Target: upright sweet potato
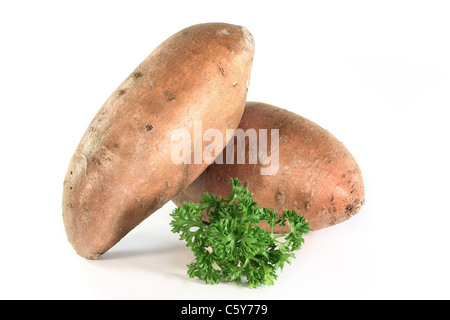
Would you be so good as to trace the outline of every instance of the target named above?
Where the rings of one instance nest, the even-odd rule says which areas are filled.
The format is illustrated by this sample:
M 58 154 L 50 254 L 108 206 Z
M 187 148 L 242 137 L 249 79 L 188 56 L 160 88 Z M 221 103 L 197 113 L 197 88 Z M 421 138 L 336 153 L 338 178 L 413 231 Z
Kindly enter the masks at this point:
M 213 164 L 208 167 L 192 184 L 172 200 L 179 206 L 184 202 L 199 201 L 204 192 L 226 197 L 230 192 L 230 180 L 237 177 L 254 195 L 254 199 L 263 207 L 276 209 L 278 214 L 287 209 L 298 211 L 310 224 L 311 230 L 317 230 L 334 225 L 349 218 L 358 212 L 363 204 L 365 195 L 363 180 L 359 166 L 345 146 L 330 133 L 316 124 L 294 113 L 266 104 L 253 102 L 247 104 L 239 128 L 245 131 L 249 129 L 268 129 L 268 136 L 271 129 L 279 129 L 279 162 L 277 174 L 271 175 L 261 175 L 261 169 L 270 166 L 271 164 L 262 165 L 260 160 L 255 164 L 249 164 L 249 154 L 245 164 Z M 288 226 L 275 228 L 275 232 L 287 232 Z M 235 159 L 237 155 L 235 143 L 234 150 Z M 267 229 L 267 225 L 261 225 Z M 226 149 L 222 152 L 227 153 Z
M 96 259 L 115 244 L 131 230 L 193 181 L 207 167 L 207 163 L 197 164 L 177 164 L 170 160 L 172 149 L 176 142 L 171 138 L 173 130 L 181 128 L 192 132 L 195 121 L 201 121 L 204 129 L 212 128 L 219 129 L 224 133 L 226 129 L 237 127 L 244 109 L 254 51 L 254 42 L 249 32 L 243 27 L 221 23 L 211 23 L 192 26 L 175 34 L 155 49 L 113 93 L 97 113 L 83 137 L 71 160 L 64 182 L 63 201 L 63 218 L 68 239 L 78 254 L 89 259 Z M 227 143 L 225 134 L 223 144 Z

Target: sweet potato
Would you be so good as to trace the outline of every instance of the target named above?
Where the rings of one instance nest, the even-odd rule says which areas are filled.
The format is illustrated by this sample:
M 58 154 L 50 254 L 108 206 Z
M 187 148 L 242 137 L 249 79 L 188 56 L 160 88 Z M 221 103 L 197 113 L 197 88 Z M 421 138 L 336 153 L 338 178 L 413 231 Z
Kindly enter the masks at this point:
M 273 175 L 261 175 L 261 169 L 270 165 L 263 165 L 260 160 L 255 164 L 249 164 L 248 157 L 245 164 L 212 164 L 189 186 L 173 199 L 174 203 L 179 206 L 184 202 L 199 201 L 202 194 L 206 192 L 226 197 L 231 192 L 230 183 L 232 178 L 239 178 L 254 195 L 254 199 L 261 206 L 275 209 L 278 214 L 287 209 L 295 210 L 310 223 L 311 230 L 317 230 L 331 226 L 341 222 L 356 214 L 364 203 L 365 194 L 363 181 L 360 169 L 354 158 L 342 143 L 335 138 L 332 134 L 314 123 L 298 115 L 271 105 L 261 103 L 249 102 L 246 106 L 239 128 L 245 131 L 249 129 L 279 129 L 279 165 L 277 173 Z M 275 228 L 275 232 L 286 232 L 289 226 Z M 234 151 L 235 158 L 237 145 L 235 142 Z M 261 225 L 267 229 L 267 225 Z M 226 148 L 223 152 L 228 153 Z
M 224 131 L 238 126 L 244 109 L 254 51 L 254 40 L 245 27 L 221 23 L 209 23 L 192 26 L 177 33 L 158 46 L 111 95 L 95 116 L 71 159 L 63 186 L 63 218 L 68 239 L 78 254 L 89 259 L 95 259 L 113 246 L 135 227 L 198 177 L 208 164 L 176 164 L 171 161 L 171 153 L 175 142 L 171 137 L 173 130 L 180 128 L 193 131 L 195 121 L 201 121 L 205 129 L 214 128 Z M 223 144 L 227 143 L 225 134 Z

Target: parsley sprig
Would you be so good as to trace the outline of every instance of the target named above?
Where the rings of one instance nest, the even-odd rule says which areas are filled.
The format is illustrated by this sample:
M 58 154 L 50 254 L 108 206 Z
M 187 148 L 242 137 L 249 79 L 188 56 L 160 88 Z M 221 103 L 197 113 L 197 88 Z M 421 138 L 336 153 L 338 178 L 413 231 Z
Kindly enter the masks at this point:
M 180 233 L 180 240 L 186 240 L 186 246 L 191 248 L 196 259 L 188 265 L 188 274 L 190 278 L 197 277 L 209 284 L 216 284 L 222 280 L 235 282 L 241 284 L 246 279 L 250 287 L 257 287 L 261 285 L 272 285 L 277 278 L 277 269 L 281 270 L 286 262 L 290 263 L 291 259 L 295 257 L 294 251 L 299 250 L 304 242 L 303 235 L 309 233 L 309 223 L 295 211 L 285 210 L 281 215 L 277 215 L 275 210 L 261 207 L 253 200 L 252 193 L 236 178 L 231 181 L 232 192 L 227 200 L 206 192 L 199 203 L 185 203 L 170 214 L 173 218 L 170 224 L 172 228 L 172 233 Z M 279 225 L 285 225 L 287 221 L 290 226 L 290 231 L 282 234 L 274 234 L 274 226 Z M 261 221 L 267 222 L 271 229 L 269 233 L 257 225 Z M 202 220 L 202 210 L 207 214 L 209 223 L 205 224 Z

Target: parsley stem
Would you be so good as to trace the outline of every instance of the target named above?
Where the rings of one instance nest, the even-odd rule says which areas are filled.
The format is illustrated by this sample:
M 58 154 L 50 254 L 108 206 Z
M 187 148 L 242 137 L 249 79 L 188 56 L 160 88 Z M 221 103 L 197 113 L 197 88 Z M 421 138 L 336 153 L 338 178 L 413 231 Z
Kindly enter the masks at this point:
M 274 235 L 271 237 L 275 239 L 277 238 L 284 237 L 288 236 L 291 232 L 286 233 Z

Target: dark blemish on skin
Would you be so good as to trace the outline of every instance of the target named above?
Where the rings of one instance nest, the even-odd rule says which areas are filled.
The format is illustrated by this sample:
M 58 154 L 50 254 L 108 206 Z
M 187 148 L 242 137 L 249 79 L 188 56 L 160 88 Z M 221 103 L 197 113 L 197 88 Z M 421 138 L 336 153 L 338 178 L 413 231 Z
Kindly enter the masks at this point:
M 337 208 L 333 206 L 334 207 L 329 207 L 328 210 L 329 211 L 325 214 L 331 214 L 336 213 L 337 209 Z
M 166 201 L 166 196 L 165 194 L 161 194 L 157 197 L 157 201 L 161 204 L 161 203 L 165 203 Z
M 132 76 L 135 80 L 142 77 L 143 75 L 143 73 L 141 72 L 136 72 L 132 74 Z
M 189 170 L 187 166 L 185 164 L 183 167 L 184 176 L 183 179 L 184 179 L 188 176 L 189 172 Z
M 141 208 L 145 208 L 146 206 L 146 204 L 140 200 L 140 199 L 136 197 L 135 200 L 135 202 L 139 204 Z
M 284 189 L 283 188 L 279 188 L 276 195 L 276 203 L 281 206 L 284 206 L 286 199 L 286 193 Z
M 304 205 L 305 210 L 309 210 L 311 207 L 311 203 L 308 201 L 306 201 Z
M 346 206 L 346 212 L 351 213 L 353 211 L 354 207 L 354 206 L 350 204 Z
M 93 157 L 91 158 L 91 162 L 97 165 L 100 165 L 100 162 L 97 158 Z
M 119 144 L 117 143 L 116 142 L 113 146 L 113 148 L 119 148 Z
M 226 73 L 224 68 L 221 64 L 220 62 L 218 65 L 219 70 L 224 77 L 226 77 Z
M 175 99 L 175 96 L 170 93 L 166 91 L 165 93 L 164 91 L 164 94 L 168 101 L 171 101 Z
M 118 96 L 122 96 L 125 92 L 125 90 L 121 89 L 120 91 L 119 89 Z
M 284 118 L 282 119 L 278 121 L 277 120 L 276 126 L 278 127 L 283 125 L 288 119 L 289 118 Z
M 72 188 L 74 187 L 70 187 L 70 190 L 74 189 Z
M 154 129 L 154 125 L 152 124 L 147 124 L 145 127 L 147 132 L 152 131 Z
M 70 171 L 70 175 L 73 175 L 73 171 Z
M 330 202 L 333 202 L 334 198 L 334 195 L 331 195 L 330 200 Z

